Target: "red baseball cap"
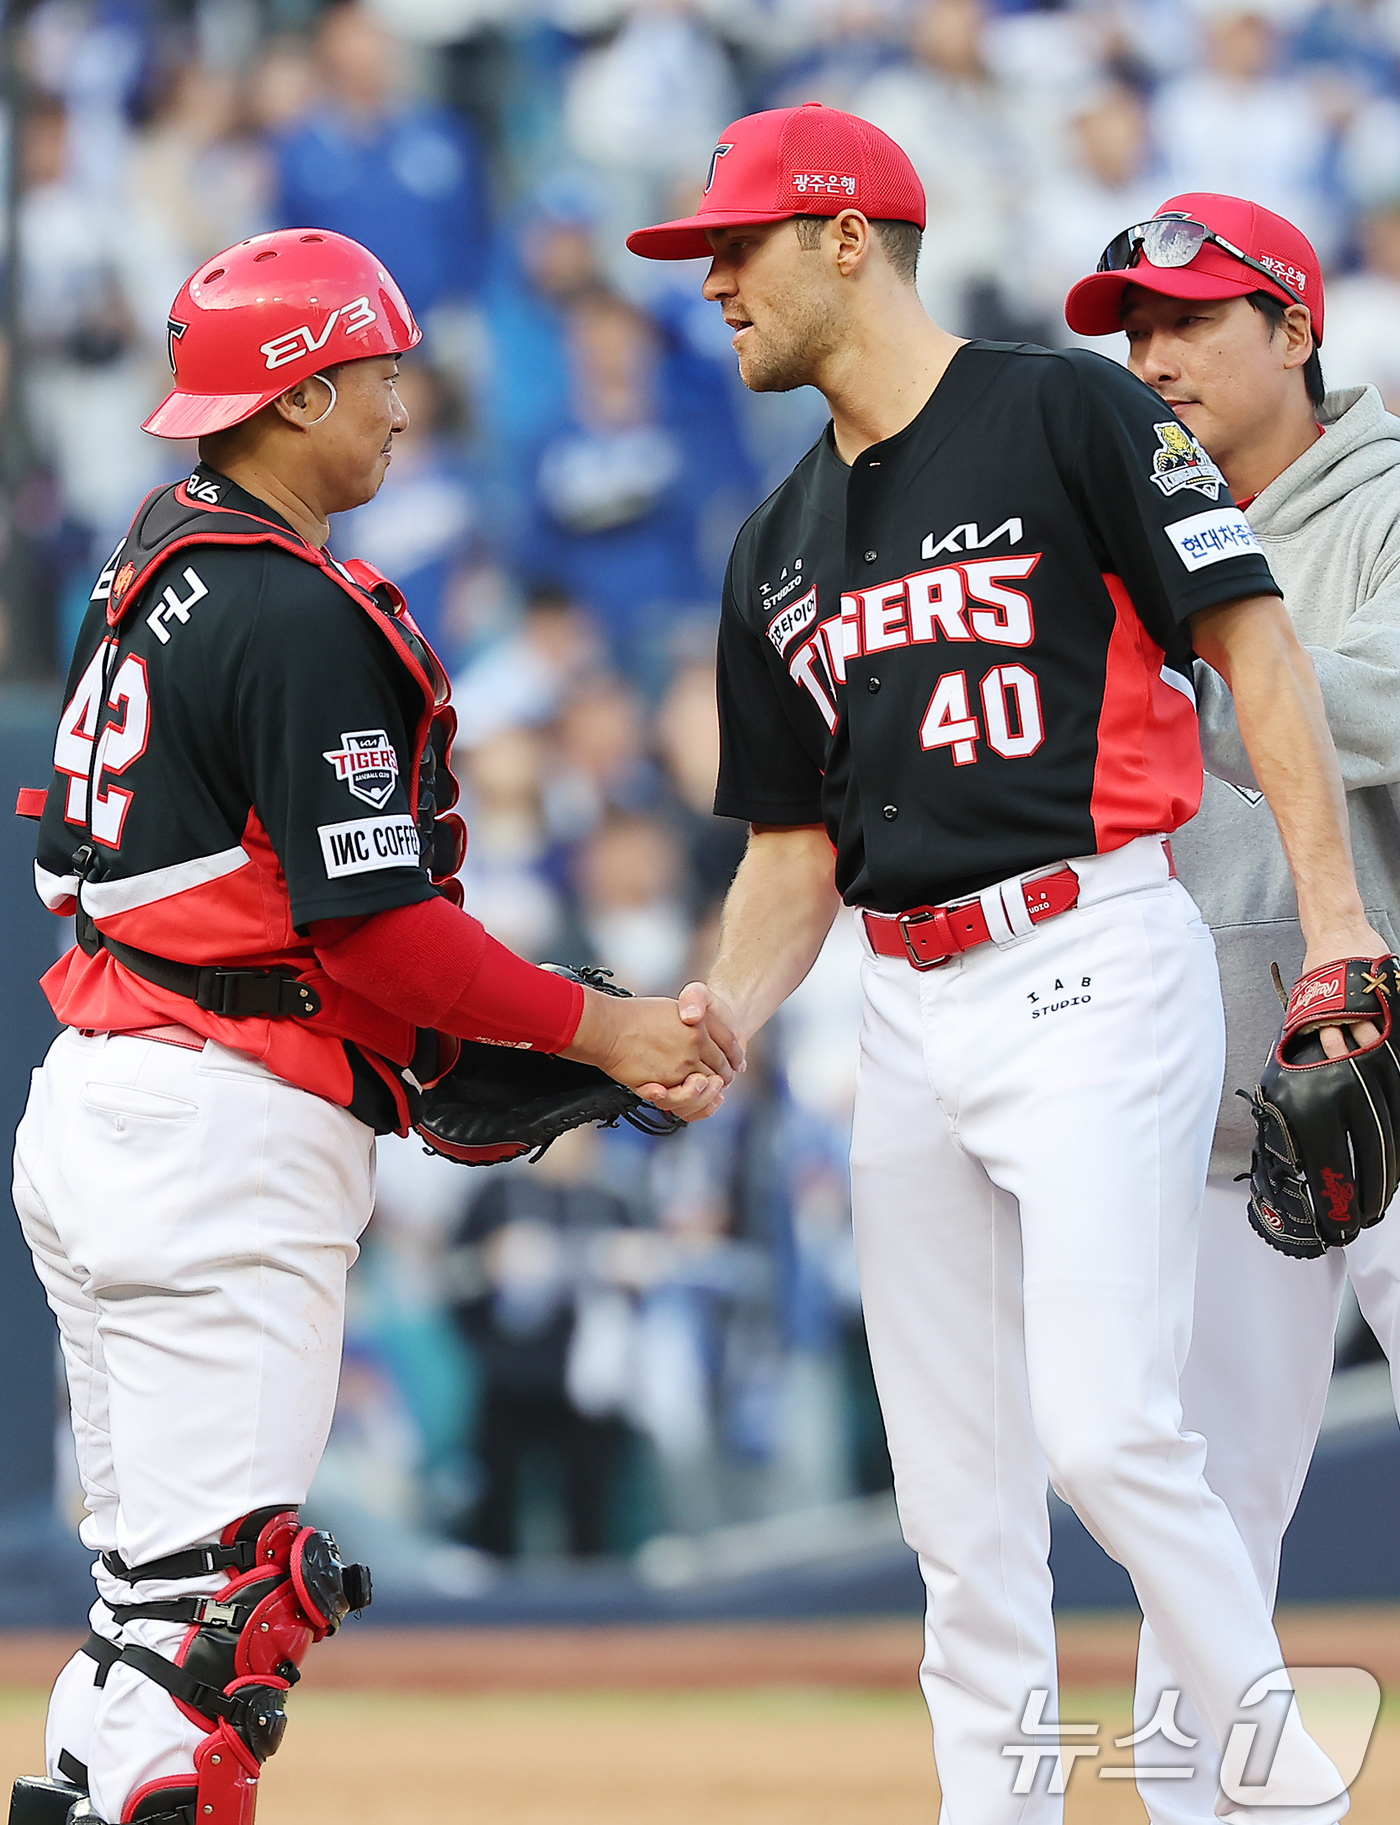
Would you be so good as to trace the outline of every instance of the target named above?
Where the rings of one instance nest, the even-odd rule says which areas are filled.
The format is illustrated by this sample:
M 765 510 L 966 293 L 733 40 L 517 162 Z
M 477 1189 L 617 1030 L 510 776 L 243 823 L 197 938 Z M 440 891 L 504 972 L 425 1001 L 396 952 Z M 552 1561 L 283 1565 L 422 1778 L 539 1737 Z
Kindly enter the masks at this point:
M 1210 193 L 1189 193 L 1168 199 L 1156 214 L 1180 213 L 1204 224 L 1284 281 L 1278 285 L 1211 242 L 1204 243 L 1189 264 L 1171 268 L 1153 265 L 1143 253 L 1131 268 L 1094 274 L 1073 286 L 1065 302 L 1065 318 L 1071 329 L 1082 336 L 1106 335 L 1120 330 L 1123 293 L 1132 284 L 1154 293 L 1185 299 L 1218 300 L 1265 290 L 1288 306 L 1302 300 L 1310 312 L 1315 343 L 1321 344 L 1324 309 L 1322 269 L 1317 253 L 1305 235 L 1288 220 L 1248 200 Z
M 700 210 L 693 216 L 640 229 L 628 236 L 627 245 L 634 253 L 657 260 L 679 260 L 709 256 L 706 230 L 789 219 L 797 215 L 832 216 L 852 207 L 871 220 L 900 220 L 925 228 L 926 204 L 923 187 L 908 156 L 893 139 L 864 119 L 813 101 L 796 107 L 764 111 L 744 117 L 727 126 L 713 153 Z

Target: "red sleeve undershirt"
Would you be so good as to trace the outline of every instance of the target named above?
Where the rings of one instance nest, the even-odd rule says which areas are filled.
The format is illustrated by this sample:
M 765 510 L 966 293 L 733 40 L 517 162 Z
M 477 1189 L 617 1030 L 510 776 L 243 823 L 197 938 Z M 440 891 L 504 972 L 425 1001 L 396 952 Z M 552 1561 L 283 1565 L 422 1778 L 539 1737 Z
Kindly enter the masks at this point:
M 579 984 L 528 963 L 490 936 L 478 921 L 437 896 L 429 900 L 363 917 L 314 921 L 309 931 L 319 960 L 333 980 L 413 1024 L 488 1043 L 528 1043 L 532 1049 L 553 1053 L 562 1050 L 574 1037 L 583 1013 L 584 991 Z

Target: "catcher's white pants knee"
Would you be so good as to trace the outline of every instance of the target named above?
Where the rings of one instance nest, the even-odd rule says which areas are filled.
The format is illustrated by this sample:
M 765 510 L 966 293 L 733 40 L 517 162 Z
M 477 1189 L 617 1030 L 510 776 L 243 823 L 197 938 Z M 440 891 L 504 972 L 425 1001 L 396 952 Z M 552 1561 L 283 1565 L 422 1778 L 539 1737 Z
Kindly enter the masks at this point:
M 249 1058 L 209 1041 L 200 1052 L 133 1037 L 83 1036 L 70 1030 L 57 1039 L 34 1079 L 15 1152 L 15 1202 L 61 1336 L 86 1513 L 80 1532 L 86 1546 L 140 1564 L 218 1537 L 230 1522 L 259 1507 L 303 1502 L 330 1428 L 340 1361 L 346 1276 L 373 1201 L 373 1133 L 346 1111 L 283 1081 Z M 129 1795 L 146 1780 L 187 1772 L 201 1733 L 184 1719 L 164 1690 L 128 1667 L 115 1667 L 99 1691 L 93 1661 L 79 1654 L 58 1678 L 48 1717 L 49 1772 L 63 1748 L 89 1767 L 93 1802 L 102 1818 L 117 1821 Z M 127 1603 L 216 1590 L 225 1580 L 122 1583 L 98 1563 L 94 1573 L 102 1596 Z M 181 1625 L 138 1619 L 119 1637 L 172 1655 L 186 1631 Z M 99 1602 L 93 1626 L 115 1640 L 113 1621 Z
M 1247 1187 L 1214 1180 L 1208 1185 L 1199 1252 L 1193 1334 L 1181 1382 L 1184 1424 L 1206 1438 L 1206 1478 L 1231 1511 L 1253 1563 L 1265 1598 L 1271 1605 L 1276 1594 L 1282 1539 L 1303 1487 L 1319 1432 L 1333 1366 L 1333 1342 L 1345 1280 L 1350 1274 L 1362 1312 L 1388 1355 L 1400 1407 L 1400 1208 L 1348 1247 L 1311 1262 L 1294 1261 L 1265 1245 L 1247 1223 Z M 1153 1825 L 1210 1825 L 1220 1757 L 1184 1693 L 1175 1711 L 1183 1733 L 1198 1740 L 1194 1750 L 1153 1740 L 1151 1762 L 1192 1767 L 1190 1779 L 1143 1779 L 1139 1786 Z M 1143 1626 L 1135 1710 L 1141 1724 L 1153 1714 L 1162 1693 L 1183 1686 L 1150 1627 Z
M 919 1555 L 929 1597 L 924 1680 L 948 1825 L 1053 1825 L 1063 1808 L 1044 1766 L 1029 1793 L 1016 1793 L 1023 1716 L 1032 1693 L 1045 1693 L 1044 1716 L 1057 1716 L 1046 1476 L 1131 1576 L 1144 1610 L 1170 1649 L 1215 1737 L 1225 1740 L 1247 1688 L 1282 1662 L 1255 1574 L 1225 1507 L 1203 1481 L 1204 1444 L 1181 1434 L 1177 1381 L 1189 1338 L 1196 1233 L 1223 1064 L 1223 1027 L 1213 942 L 1184 888 L 1170 879 L 1159 841 L 1144 840 L 1081 865 L 1081 904 L 1001 948 L 987 944 L 931 972 L 868 954 L 863 970 L 867 1000 L 852 1155 L 855 1229 L 870 1348 L 890 1443 L 903 1532 Z M 1292 1793 L 1338 1792 L 1335 1770 L 1293 1720 L 1286 1726 L 1273 1774 Z M 1293 1825 L 1285 1808 L 1236 1815 Z M 1316 1818 L 1341 1816 L 1343 1797 Z

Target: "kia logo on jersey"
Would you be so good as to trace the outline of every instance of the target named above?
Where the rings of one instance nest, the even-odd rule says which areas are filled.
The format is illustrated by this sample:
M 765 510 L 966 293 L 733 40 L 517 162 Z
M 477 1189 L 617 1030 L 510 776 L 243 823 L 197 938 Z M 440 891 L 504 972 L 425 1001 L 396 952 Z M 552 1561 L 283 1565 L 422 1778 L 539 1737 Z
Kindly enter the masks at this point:
M 287 334 L 259 345 L 268 369 L 274 370 L 298 358 L 303 352 L 315 353 L 324 347 L 337 323 L 347 333 L 366 328 L 376 321 L 376 313 L 367 296 L 363 295 L 338 307 L 330 313 L 319 336 L 314 335 L 309 325 L 304 324 Z
M 377 809 L 383 807 L 392 795 L 399 771 L 398 755 L 386 732 L 382 729 L 342 733 L 340 750 L 323 751 L 323 758 L 334 768 L 337 778 L 344 782 L 352 796 Z

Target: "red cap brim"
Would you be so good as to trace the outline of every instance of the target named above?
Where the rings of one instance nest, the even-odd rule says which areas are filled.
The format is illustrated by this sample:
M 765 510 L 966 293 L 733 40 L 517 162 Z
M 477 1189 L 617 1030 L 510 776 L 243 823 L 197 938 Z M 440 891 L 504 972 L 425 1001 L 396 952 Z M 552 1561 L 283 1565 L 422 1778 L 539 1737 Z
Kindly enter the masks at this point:
M 1129 270 L 1095 274 L 1076 283 L 1065 300 L 1064 315 L 1071 330 L 1082 336 L 1110 335 L 1122 329 L 1122 301 L 1125 290 L 1133 285 L 1155 294 L 1194 300 L 1214 300 L 1237 297 L 1268 288 L 1262 278 L 1246 271 L 1243 280 L 1191 268 L 1159 268 L 1144 261 Z
M 241 395 L 209 395 L 172 391 L 143 424 L 142 429 L 154 435 L 172 439 L 189 439 L 207 435 L 243 422 L 278 395 L 278 391 Z
M 705 238 L 706 230 L 772 223 L 795 218 L 791 209 L 763 213 L 715 211 L 639 229 L 628 235 L 626 245 L 635 254 L 655 260 L 684 260 L 709 257 L 713 251 Z

